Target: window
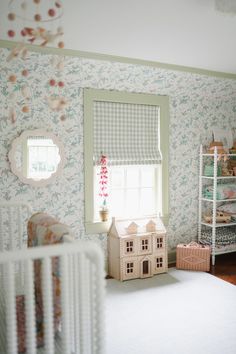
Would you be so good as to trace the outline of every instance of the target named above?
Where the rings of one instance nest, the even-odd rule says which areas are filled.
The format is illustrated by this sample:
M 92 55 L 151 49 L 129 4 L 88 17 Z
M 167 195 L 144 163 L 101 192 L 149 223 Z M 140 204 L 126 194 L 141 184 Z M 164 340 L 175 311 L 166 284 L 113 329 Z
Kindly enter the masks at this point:
M 101 205 L 98 195 L 98 169 L 97 162 L 101 153 L 107 156 L 109 166 L 108 171 L 109 179 L 108 198 L 109 214 L 122 217 L 146 216 L 160 213 L 164 217 L 168 217 L 168 97 L 155 95 L 87 89 L 84 89 L 84 116 L 85 168 L 85 215 L 86 229 L 87 233 L 108 231 L 110 222 L 99 222 L 99 205 Z
M 148 250 L 148 239 L 143 239 L 142 242 L 142 250 Z
M 160 257 L 156 258 L 156 268 L 162 268 L 163 266 L 163 257 Z
M 126 252 L 129 253 L 133 252 L 133 241 L 127 241 L 126 244 Z
M 109 173 L 108 174 L 109 186 L 108 190 L 109 198 L 109 215 L 123 218 L 148 216 L 160 213 L 162 208 L 161 194 L 160 182 L 160 167 L 155 165 L 145 166 L 112 166 L 108 169 Z M 101 200 L 99 196 L 99 178 L 96 178 L 99 174 L 99 168 L 96 166 L 95 178 L 94 199 L 95 203 L 95 219 L 98 219 L 98 211 L 101 204 Z
M 126 265 L 126 270 L 127 274 L 135 272 L 134 271 L 134 263 L 132 262 L 128 262 Z
M 157 249 L 158 248 L 163 248 L 163 237 L 157 237 L 156 242 Z

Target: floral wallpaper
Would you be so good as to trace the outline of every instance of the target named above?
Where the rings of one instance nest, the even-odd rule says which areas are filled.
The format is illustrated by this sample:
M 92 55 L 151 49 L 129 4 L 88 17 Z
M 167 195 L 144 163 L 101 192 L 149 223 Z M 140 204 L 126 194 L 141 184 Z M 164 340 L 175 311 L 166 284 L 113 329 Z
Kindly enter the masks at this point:
M 60 121 L 60 114 L 49 109 L 46 98 L 50 93 L 51 88 L 48 83 L 53 74 L 51 66 L 52 56 L 32 52 L 25 61 L 16 59 L 5 65 L 8 49 L 0 49 L 0 55 L 1 68 L 0 73 L 0 149 L 1 153 L 0 164 L 0 199 L 11 200 L 24 200 L 30 203 L 34 211 L 46 211 L 71 226 L 78 238 L 97 240 L 106 250 L 106 235 L 86 235 L 84 224 L 84 171 L 83 148 L 83 88 L 91 88 L 168 95 L 170 99 L 170 124 L 169 133 L 170 155 L 169 161 L 170 215 L 168 233 L 170 252 L 180 242 L 188 242 L 196 237 L 197 233 L 198 201 L 198 156 L 200 143 L 207 144 L 211 141 L 212 128 L 216 126 L 220 128 L 236 128 L 236 84 L 235 80 L 169 70 L 147 66 L 69 57 L 65 58 L 64 80 L 66 84 L 65 93 L 70 105 L 66 108 L 66 121 Z M 66 162 L 62 175 L 54 182 L 45 187 L 38 188 L 23 184 L 10 170 L 8 154 L 12 141 L 25 130 L 35 129 L 44 127 L 58 136 L 65 146 Z M 12 89 L 8 79 L 11 72 L 19 73 L 18 81 L 14 86 L 15 94 L 19 93 L 22 85 L 29 84 L 31 92 L 29 103 L 30 109 L 29 113 L 22 113 L 19 108 L 16 113 L 16 122 L 12 123 L 9 117 L 9 95 Z M 19 75 L 26 65 L 29 72 L 27 79 Z

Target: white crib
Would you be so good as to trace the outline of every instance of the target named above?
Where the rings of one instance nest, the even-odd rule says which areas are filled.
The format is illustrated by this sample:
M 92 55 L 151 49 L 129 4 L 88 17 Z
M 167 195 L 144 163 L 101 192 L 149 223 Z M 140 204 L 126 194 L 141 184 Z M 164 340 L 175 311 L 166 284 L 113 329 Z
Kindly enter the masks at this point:
M 0 354 L 18 354 L 18 348 L 16 306 L 16 295 L 24 294 L 25 304 L 25 318 L 27 354 L 43 353 L 48 354 L 104 354 L 104 298 L 105 278 L 103 256 L 102 252 L 98 246 L 92 242 L 72 241 L 63 244 L 31 248 L 22 250 L 0 252 Z M 42 279 L 44 338 L 44 346 L 40 349 L 36 347 L 36 326 L 34 292 L 34 261 L 39 259 L 42 263 Z M 58 335 L 54 336 L 53 321 L 52 267 L 51 263 L 52 257 L 58 257 L 60 270 L 61 294 L 61 327 Z M 16 274 L 15 266 L 20 263 L 24 277 L 23 288 L 18 286 L 17 278 L 23 274 Z

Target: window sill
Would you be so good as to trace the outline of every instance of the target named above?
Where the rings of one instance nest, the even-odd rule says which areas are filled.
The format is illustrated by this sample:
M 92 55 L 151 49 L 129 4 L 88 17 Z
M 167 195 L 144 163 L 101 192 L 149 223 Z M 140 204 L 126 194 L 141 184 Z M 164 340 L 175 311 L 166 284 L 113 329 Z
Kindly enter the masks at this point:
M 85 226 L 86 234 L 93 234 L 108 233 L 109 230 L 111 225 L 112 220 L 110 218 L 109 220 L 105 222 L 97 221 L 91 222 L 93 221 L 87 222 L 86 221 Z M 169 222 L 169 215 L 167 215 L 162 217 L 161 218 L 161 219 L 165 227 L 167 227 Z
M 109 231 L 111 224 L 111 219 L 109 219 L 109 220 L 105 222 L 97 221 L 91 222 L 93 221 L 87 222 L 86 221 L 85 226 L 86 234 L 108 233 L 107 232 Z

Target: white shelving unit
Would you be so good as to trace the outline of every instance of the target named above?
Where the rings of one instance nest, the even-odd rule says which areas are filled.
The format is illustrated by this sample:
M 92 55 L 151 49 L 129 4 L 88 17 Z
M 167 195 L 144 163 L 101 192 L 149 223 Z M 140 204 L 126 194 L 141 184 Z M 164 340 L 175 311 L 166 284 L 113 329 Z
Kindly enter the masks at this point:
M 216 223 L 216 210 L 219 203 L 236 201 L 236 199 L 223 199 L 221 200 L 217 199 L 217 185 L 218 181 L 223 180 L 227 180 L 236 181 L 236 176 L 217 176 L 218 164 L 218 160 L 219 156 L 217 153 L 217 148 L 214 149 L 214 154 L 208 154 L 203 152 L 203 148 L 201 144 L 200 149 L 200 158 L 199 181 L 199 211 L 198 234 L 198 241 L 200 242 L 201 238 L 202 230 L 203 225 L 212 229 L 212 247 L 211 251 L 212 259 L 212 265 L 215 265 L 215 256 L 218 254 L 227 253 L 236 251 L 236 243 L 235 245 L 235 249 L 231 249 L 227 251 L 223 251 L 217 250 L 217 252 L 215 246 L 216 236 L 216 229 L 220 227 L 235 226 L 236 222 L 227 223 Z M 209 206 L 212 207 L 212 223 L 203 222 L 202 217 L 202 206 L 203 202 L 209 203 Z M 203 175 L 203 168 L 205 163 L 204 160 L 205 157 L 209 157 L 213 159 L 213 176 L 211 177 Z M 203 198 L 203 187 L 207 185 L 204 182 L 207 180 L 211 180 L 213 183 L 213 199 Z M 230 157 L 236 156 L 236 154 L 220 154 L 221 157 L 226 156 L 232 156 Z

